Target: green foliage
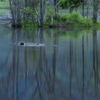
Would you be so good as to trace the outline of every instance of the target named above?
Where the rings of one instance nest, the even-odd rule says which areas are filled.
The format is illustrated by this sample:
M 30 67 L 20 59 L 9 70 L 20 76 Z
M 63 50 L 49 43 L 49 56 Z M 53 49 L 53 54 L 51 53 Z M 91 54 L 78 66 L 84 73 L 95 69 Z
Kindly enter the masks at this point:
M 59 22 L 61 22 L 61 17 L 60 13 L 56 12 L 53 17 L 53 19 Z
M 56 20 L 53 20 L 53 25 L 56 26 L 57 25 L 58 27 L 60 23 Z
M 53 19 L 57 22 L 61 22 L 61 17 L 60 13 L 57 13 L 57 12 L 53 15 Z M 51 20 L 51 13 L 49 13 L 51 12 L 47 13 L 46 18 L 46 23 L 50 24 Z
M 28 23 L 32 23 L 36 22 L 35 13 L 35 12 L 31 7 L 27 7 L 22 11 L 23 13 L 23 17 L 22 18 L 23 22 Z
M 100 25 L 100 20 L 96 23 L 99 25 Z
M 96 23 L 95 23 L 93 27 L 96 29 L 100 30 L 100 20 Z
M 59 13 L 56 17 L 57 17 L 55 21 L 55 18 L 53 24 L 55 26 L 65 26 L 70 27 L 70 26 L 74 28 L 77 27 L 88 27 L 88 28 L 93 26 L 93 22 L 91 18 L 88 18 L 84 19 L 81 14 L 77 13 L 79 12 L 73 12 L 75 13 L 67 14 L 63 14 L 62 17 Z M 59 22 L 59 20 L 60 20 L 60 21 Z
M 85 0 L 60 0 L 59 6 L 63 9 L 70 8 L 68 7 L 75 8 L 76 8 L 81 5 L 84 1 Z
M 69 14 L 64 13 L 61 17 L 61 21 L 63 22 L 67 22 L 65 21 L 69 20 Z
M 74 12 L 69 14 L 63 13 L 65 14 L 61 15 L 58 13 L 54 14 L 53 19 L 53 25 L 56 26 L 64 26 L 71 27 L 69 26 L 74 27 L 92 27 L 93 26 L 93 22 L 91 18 L 88 18 L 84 19 L 81 14 L 77 12 Z M 50 25 L 51 19 L 51 13 L 48 13 L 46 16 L 47 23 L 45 23 Z
M 46 16 L 46 22 L 49 23 L 50 23 L 51 19 L 51 14 L 49 12 Z
M 78 13 L 78 12 L 74 12 L 69 15 L 69 19 L 67 19 L 71 22 L 80 23 L 82 23 L 84 19 L 81 14 Z
M 78 26 L 91 27 L 93 26 L 93 22 L 91 18 L 88 18 L 84 19 L 81 14 L 77 13 L 79 12 L 73 12 L 75 13 L 67 14 L 63 14 L 61 17 L 62 22 L 64 22 L 64 24 L 72 23 L 74 23 L 73 26 Z M 71 25 L 73 24 L 69 24 Z
M 37 22 L 33 23 L 26 23 L 24 21 L 22 27 L 25 29 L 30 29 L 28 30 L 35 28 L 33 27 L 38 27 L 38 23 Z
M 47 7 L 47 13 L 50 13 L 51 14 L 53 9 L 54 8 L 52 8 L 48 6 Z
M 51 19 L 52 9 L 51 7 L 47 6 L 47 11 L 48 11 L 46 15 L 46 23 L 50 24 Z
M 88 18 L 84 19 L 84 21 L 82 23 L 83 26 L 88 27 L 92 27 L 93 25 L 93 20 L 91 18 Z

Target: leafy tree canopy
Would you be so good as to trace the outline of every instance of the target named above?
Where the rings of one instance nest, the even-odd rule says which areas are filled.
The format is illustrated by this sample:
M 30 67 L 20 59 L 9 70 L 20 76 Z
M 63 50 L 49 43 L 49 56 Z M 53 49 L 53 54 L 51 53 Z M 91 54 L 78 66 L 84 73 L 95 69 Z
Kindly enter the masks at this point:
M 84 1 L 85 0 L 60 0 L 59 5 L 62 9 L 65 9 L 71 7 L 72 8 L 76 8 L 81 5 Z

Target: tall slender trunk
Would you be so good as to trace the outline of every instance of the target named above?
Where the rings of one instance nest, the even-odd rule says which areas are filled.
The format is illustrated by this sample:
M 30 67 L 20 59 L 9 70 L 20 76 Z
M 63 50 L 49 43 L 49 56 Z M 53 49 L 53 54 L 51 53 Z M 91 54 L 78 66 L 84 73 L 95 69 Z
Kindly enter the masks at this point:
M 17 0 L 17 13 L 16 11 L 17 15 L 17 24 L 15 25 L 20 26 L 21 26 L 21 20 L 20 11 L 19 0 Z
M 70 11 L 68 12 L 72 13 L 73 12 L 73 8 L 70 7 Z
M 27 0 L 25 0 L 25 7 L 27 7 Z
M 97 21 L 97 0 L 93 0 L 93 23 L 96 23 Z
M 15 25 L 14 14 L 12 6 L 11 0 L 9 0 L 10 9 L 11 11 L 12 19 L 12 23 L 14 23 Z
M 87 7 L 87 17 L 88 19 L 89 11 L 89 4 Z
M 60 2 L 58 2 L 53 9 L 51 17 L 51 22 L 50 27 L 52 27 L 53 21 L 53 17 L 54 11 L 59 3 Z
M 43 8 L 42 4 L 42 0 L 40 0 L 40 27 L 43 23 L 43 14 L 42 10 Z
M 84 19 L 84 3 L 83 1 L 82 8 L 82 15 Z
M 54 0 L 54 8 L 56 5 L 56 0 Z M 55 11 L 56 13 L 56 9 L 55 7 Z
M 40 20 L 37 10 L 36 11 L 35 6 L 33 6 L 33 10 L 34 9 L 36 13 L 39 26 L 40 26 Z
M 46 15 L 46 0 L 44 0 L 43 5 L 43 24 L 45 24 L 46 18 L 45 19 Z
M 41 27 L 44 23 L 45 25 L 45 23 L 46 19 L 45 21 L 46 11 L 46 0 L 40 0 L 40 25 Z
M 54 8 L 56 5 L 59 1 L 60 0 L 54 0 Z M 55 12 L 58 12 L 58 4 L 56 8 L 55 7 Z
M 19 0 L 12 0 L 14 1 L 9 0 L 10 8 L 12 16 L 12 27 L 21 27 L 22 26 L 21 21 L 20 11 Z

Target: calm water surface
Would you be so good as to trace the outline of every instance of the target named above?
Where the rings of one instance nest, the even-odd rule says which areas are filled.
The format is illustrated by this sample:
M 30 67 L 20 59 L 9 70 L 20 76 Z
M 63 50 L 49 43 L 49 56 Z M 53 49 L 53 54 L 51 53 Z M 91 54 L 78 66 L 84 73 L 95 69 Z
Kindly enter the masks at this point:
M 0 100 L 100 100 L 100 52 L 100 32 L 96 30 L 77 30 L 57 29 L 37 29 L 29 30 L 13 29 L 2 27 L 0 27 Z M 26 43 L 43 43 L 47 46 L 43 47 L 40 47 L 20 46 L 14 44 L 20 42 L 23 41 Z

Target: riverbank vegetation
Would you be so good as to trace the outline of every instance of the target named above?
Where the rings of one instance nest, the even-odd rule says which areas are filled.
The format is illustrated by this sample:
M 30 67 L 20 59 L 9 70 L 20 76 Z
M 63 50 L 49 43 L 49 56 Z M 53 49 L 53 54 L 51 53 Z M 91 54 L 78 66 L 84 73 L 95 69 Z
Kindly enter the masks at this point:
M 65 27 L 80 28 L 99 28 L 100 26 L 100 21 L 96 22 L 98 23 L 93 23 L 93 22 L 92 18 L 83 18 L 83 17 L 80 13 L 76 12 L 74 12 L 67 14 L 65 13 L 61 15 L 60 13 L 55 13 L 53 17 L 53 22 L 52 27 L 57 28 L 58 27 L 62 27 L 67 28 Z M 33 16 L 30 16 L 30 18 L 32 20 L 28 20 L 26 16 L 25 18 L 27 19 L 25 20 L 22 21 L 23 25 L 23 27 L 38 27 L 38 24 L 35 18 L 31 18 Z M 51 14 L 49 11 L 46 15 L 46 23 L 42 26 L 45 27 L 50 27 L 51 19 Z M 35 13 L 31 14 L 29 15 L 35 15 L 33 14 Z M 32 13 L 31 10 L 30 12 Z
M 59 13 L 55 13 L 53 17 L 54 20 L 53 25 L 54 26 L 74 26 L 87 27 L 92 27 L 93 26 L 93 22 L 91 18 L 88 18 L 84 19 L 81 14 L 80 14 L 77 12 L 73 12 L 69 14 L 67 14 L 65 13 L 61 15 Z M 48 15 L 47 13 L 48 18 L 47 16 L 47 22 L 49 26 L 50 23 L 50 14 Z
M 30 14 L 30 15 L 33 15 L 34 18 L 35 20 L 34 21 L 32 21 L 33 18 L 30 18 L 30 20 L 29 19 L 27 19 L 28 21 L 23 20 L 22 22 L 24 27 L 28 27 L 29 26 L 29 27 L 31 26 L 34 27 L 34 26 L 42 26 L 42 27 L 73 27 L 73 28 L 99 28 L 100 27 L 100 22 L 99 21 L 97 22 L 97 15 L 96 15 L 96 12 L 97 12 L 97 7 L 96 6 L 97 6 L 97 2 L 96 1 L 92 1 L 92 2 L 88 1 L 88 0 L 85 1 L 84 0 L 78 0 L 78 3 L 77 0 L 72 0 L 71 2 L 70 0 L 63 0 L 61 1 L 61 0 L 59 0 L 59 2 L 56 2 L 56 3 L 54 2 L 54 7 L 53 6 L 46 6 L 46 12 L 44 11 L 45 17 L 41 15 L 41 12 L 43 14 L 43 10 L 41 11 L 41 10 L 39 10 L 41 8 L 41 6 L 40 7 L 38 6 L 39 9 L 37 11 L 38 12 L 38 15 L 36 14 L 36 10 L 34 10 L 35 11 L 34 13 L 34 15 L 33 14 Z M 64 9 L 69 9 L 69 11 L 70 13 L 60 13 L 58 8 L 60 7 L 60 11 Z M 91 17 L 89 16 L 89 9 L 91 10 L 91 12 L 93 12 L 93 15 Z M 40 19 L 40 21 L 42 20 L 42 22 L 39 23 L 38 18 Z M 82 13 L 79 12 L 80 9 L 81 8 Z M 95 3 L 95 6 L 92 5 L 93 3 Z M 32 13 L 32 12 L 28 12 L 28 13 Z M 39 16 L 41 17 L 39 18 Z M 37 18 L 36 20 L 35 18 Z M 42 17 L 43 19 L 41 19 Z M 45 20 L 43 20 L 45 18 Z M 53 1 L 56 1 L 56 0 Z M 40 4 L 40 3 L 38 2 Z M 48 5 L 48 3 L 47 4 Z M 72 4 L 74 4 L 72 5 Z M 43 6 L 44 7 L 44 6 Z M 90 7 L 89 7 L 90 6 Z M 86 14 L 85 13 L 86 13 Z
M 18 1 L 12 0 L 2 0 L 0 3 L 3 6 L 0 6 L 2 9 L 5 4 L 5 8 L 8 7 L 10 8 L 12 17 L 12 27 L 45 27 L 80 27 L 84 28 L 95 27 L 99 27 L 100 22 L 97 22 L 97 14 L 96 16 L 97 8 L 97 3 L 96 1 L 92 1 L 90 2 L 87 0 L 86 1 L 82 0 L 49 0 L 39 0 L 41 1 L 33 0 L 16 0 Z M 89 17 L 89 5 L 92 11 L 93 15 L 94 16 Z M 68 9 L 69 11 L 69 13 L 61 13 L 60 11 L 64 9 Z M 85 11 L 87 12 L 87 16 L 85 15 Z M 79 11 L 81 7 L 81 14 Z M 95 3 L 95 5 L 92 4 Z M 9 5 L 8 3 L 9 1 Z

